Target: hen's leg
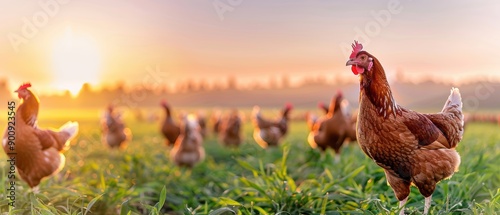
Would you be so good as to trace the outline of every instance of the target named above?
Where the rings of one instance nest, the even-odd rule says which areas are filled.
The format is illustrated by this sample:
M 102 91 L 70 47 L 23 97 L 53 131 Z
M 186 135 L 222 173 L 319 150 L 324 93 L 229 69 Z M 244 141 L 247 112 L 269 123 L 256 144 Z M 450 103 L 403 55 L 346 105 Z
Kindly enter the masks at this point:
M 430 210 L 432 196 L 427 196 L 429 197 L 425 197 L 425 202 L 424 211 L 424 215 L 428 214 L 429 208 Z
M 334 153 L 334 161 L 337 165 L 340 161 L 340 155 L 338 153 Z
M 36 187 L 32 187 L 31 189 L 34 194 L 38 194 L 39 192 L 39 186 L 34 186 Z
M 389 184 L 393 190 L 396 196 L 400 202 L 400 207 L 403 207 L 403 208 L 401 208 L 400 215 L 403 215 L 404 213 L 404 205 L 406 202 L 410 192 L 410 185 L 411 183 L 400 178 L 396 176 L 395 176 L 386 170 L 384 170 Z
M 406 198 L 400 201 L 399 204 L 399 208 L 401 208 L 401 210 L 399 214 L 400 215 L 404 215 L 404 207 L 408 199 L 408 197 L 406 197 Z
M 333 154 L 334 156 L 334 161 L 337 165 L 340 161 L 340 145 L 337 144 L 332 147 L 334 152 Z
M 436 187 L 436 181 L 435 183 L 432 179 L 430 180 L 418 181 L 415 183 L 419 190 L 421 194 L 425 197 L 424 214 L 427 214 L 430 208 L 431 204 L 432 194 L 434 191 Z

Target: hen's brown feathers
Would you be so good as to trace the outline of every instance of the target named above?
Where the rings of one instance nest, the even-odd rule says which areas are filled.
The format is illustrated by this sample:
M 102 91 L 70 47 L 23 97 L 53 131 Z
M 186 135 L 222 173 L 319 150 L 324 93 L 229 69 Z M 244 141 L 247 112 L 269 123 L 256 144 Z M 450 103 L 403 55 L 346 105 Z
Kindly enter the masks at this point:
M 463 115 L 456 109 L 446 110 L 446 112 L 442 112 L 437 114 L 424 114 L 441 132 L 444 136 L 447 142 L 445 146 L 448 148 L 455 148 L 460 141 L 462 137 L 463 133 Z
M 26 99 L 23 99 L 23 103 L 19 106 L 18 111 L 22 117 L 27 126 L 36 126 L 39 108 L 39 100 L 37 96 L 32 93 L 29 89 L 25 89 L 26 92 L 27 90 L 28 95 Z
M 420 146 L 426 146 L 432 143 L 438 139 L 440 132 L 437 128 L 428 118 L 423 115 L 406 109 L 402 109 L 403 113 L 403 118 L 400 119 L 410 132 L 414 135 Z
M 371 102 L 377 109 L 377 115 L 386 118 L 392 115 L 400 114 L 400 108 L 396 103 L 392 95 L 392 92 L 388 83 L 382 66 L 378 60 L 374 56 L 370 54 L 365 51 L 361 51 L 358 55 L 361 54 L 365 54 L 373 59 L 373 65 L 372 70 L 364 73 L 360 77 L 360 87 L 364 92 Z
M 52 147 L 58 150 L 59 151 L 63 151 L 66 146 L 67 142 L 67 141 L 71 136 L 69 133 L 65 132 L 57 132 L 52 130 L 46 129 L 35 129 L 34 132 L 40 142 L 41 146 L 42 146 L 42 150 Z
M 16 145 L 15 149 L 17 154 L 15 156 L 16 162 L 16 166 L 22 179 L 26 181 L 30 187 L 34 187 L 38 185 L 42 179 L 58 172 L 64 167 L 65 161 L 65 157 L 61 152 L 68 146 L 69 142 L 78 133 L 78 124 L 70 122 L 62 126 L 59 130 L 43 129 L 26 124 L 22 112 L 17 111 L 16 118 Z M 7 152 L 8 150 L 4 144 L 4 151 Z
M 436 182 L 450 176 L 457 167 L 460 162 L 458 155 L 453 149 L 448 149 L 445 144 L 446 139 L 442 136 L 441 131 L 428 119 L 423 115 L 402 108 L 402 115 L 396 118 L 390 117 L 386 119 L 382 117 L 370 117 L 370 115 L 376 114 L 376 109 L 373 105 L 364 103 L 368 100 L 364 95 L 361 102 L 364 107 L 360 113 L 359 117 L 368 120 L 360 120 L 358 123 L 358 140 L 363 151 L 379 165 L 395 176 L 403 180 L 417 184 L 413 177 L 425 168 L 425 172 L 436 173 L 435 175 L 431 176 Z M 443 165 L 451 167 L 451 170 L 442 170 Z M 418 127 L 420 121 L 422 127 Z
M 220 123 L 220 127 L 219 138 L 222 143 L 226 146 L 238 147 L 242 142 L 241 129 L 242 124 L 241 119 L 238 112 L 237 111 L 233 111 L 232 113 L 222 119 Z

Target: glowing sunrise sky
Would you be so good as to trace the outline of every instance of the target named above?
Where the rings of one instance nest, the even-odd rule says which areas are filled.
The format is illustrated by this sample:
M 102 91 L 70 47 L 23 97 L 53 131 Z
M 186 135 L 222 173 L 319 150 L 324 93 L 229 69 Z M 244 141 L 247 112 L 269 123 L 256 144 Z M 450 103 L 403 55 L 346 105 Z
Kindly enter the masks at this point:
M 363 1 L 291 0 L 241 0 L 241 4 L 232 6 L 227 0 L 183 1 L 168 0 L 148 1 L 130 0 L 112 1 L 90 0 L 83 1 L 71 0 L 60 1 L 52 0 L 18 1 L 0 0 L 0 78 L 8 78 L 11 86 L 29 80 L 47 91 L 81 85 L 85 81 L 95 85 L 120 81 L 132 83 L 142 80 L 147 73 L 146 67 L 158 67 L 168 75 L 166 82 L 193 77 L 198 80 L 202 78 L 215 79 L 232 75 L 242 79 L 266 78 L 273 74 L 278 75 L 303 76 L 308 74 L 349 75 L 356 79 L 345 65 L 347 58 L 342 49 L 358 38 L 364 45 L 366 50 L 375 55 L 382 63 L 387 72 L 402 71 L 410 76 L 430 74 L 455 80 L 459 77 L 500 76 L 500 1 Z M 214 6 L 218 2 L 232 9 L 220 15 Z M 26 21 L 35 27 L 36 32 L 26 35 Z M 16 45 L 12 42 L 14 38 L 25 38 Z M 390 18 L 375 15 L 390 13 Z M 47 2 L 56 4 L 44 9 Z M 369 36 L 359 37 L 359 31 Z

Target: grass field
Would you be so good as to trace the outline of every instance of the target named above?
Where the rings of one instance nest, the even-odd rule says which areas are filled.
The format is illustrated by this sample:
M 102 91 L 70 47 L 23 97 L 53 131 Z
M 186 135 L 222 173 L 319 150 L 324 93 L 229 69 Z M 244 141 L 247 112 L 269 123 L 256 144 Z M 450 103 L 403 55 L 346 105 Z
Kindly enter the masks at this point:
M 224 214 L 276 214 L 396 214 L 398 203 L 391 188 L 387 185 L 383 171 L 363 154 L 356 143 L 347 145 L 344 149 L 340 163 L 334 163 L 331 155 L 322 156 L 318 151 L 312 150 L 306 142 L 307 132 L 305 122 L 295 121 L 290 124 L 291 131 L 281 147 L 265 150 L 260 148 L 251 137 L 252 127 L 248 122 L 244 126 L 245 144 L 237 149 L 223 148 L 211 134 L 204 143 L 207 155 L 204 161 L 191 170 L 176 167 L 168 158 L 169 148 L 165 146 L 163 138 L 158 132 L 158 123 L 137 122 L 127 117 L 127 123 L 133 133 L 133 140 L 125 151 L 111 151 L 100 143 L 100 130 L 97 111 L 64 113 L 56 111 L 47 113 L 42 110 L 39 122 L 41 127 L 58 127 L 69 119 L 80 121 L 80 134 L 66 153 L 66 166 L 60 173 L 41 182 L 39 193 L 33 194 L 25 182 L 18 181 L 15 209 L 9 209 L 6 193 L 8 163 L 6 155 L 1 153 L 0 211 L 14 214 Z M 434 193 L 430 214 L 500 214 L 500 126 L 491 124 L 469 124 L 463 139 L 457 149 L 462 157 L 461 169 L 452 178 L 441 182 Z M 406 210 L 410 214 L 420 214 L 423 210 L 423 198 L 416 188 L 412 188 Z

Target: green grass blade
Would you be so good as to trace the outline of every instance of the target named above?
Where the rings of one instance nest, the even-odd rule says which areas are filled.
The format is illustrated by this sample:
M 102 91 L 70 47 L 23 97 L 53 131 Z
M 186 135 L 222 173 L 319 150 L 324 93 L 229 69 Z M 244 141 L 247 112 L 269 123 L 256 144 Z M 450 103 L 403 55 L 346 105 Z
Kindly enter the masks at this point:
M 166 200 L 166 186 L 163 186 L 162 190 L 161 190 L 159 203 L 157 207 L 157 208 L 159 212 L 162 208 Z
M 209 213 L 209 215 L 219 215 L 229 212 L 235 214 L 236 214 L 238 213 L 234 210 L 228 207 L 222 207 L 224 208 L 220 208 Z
M 219 203 L 225 205 L 237 206 L 241 206 L 242 205 L 238 202 L 229 198 L 224 197 L 220 197 L 219 199 Z
M 86 209 L 84 213 L 84 215 L 88 215 L 87 214 L 95 203 L 104 195 L 104 193 L 100 195 L 99 195 L 92 199 L 86 207 Z

